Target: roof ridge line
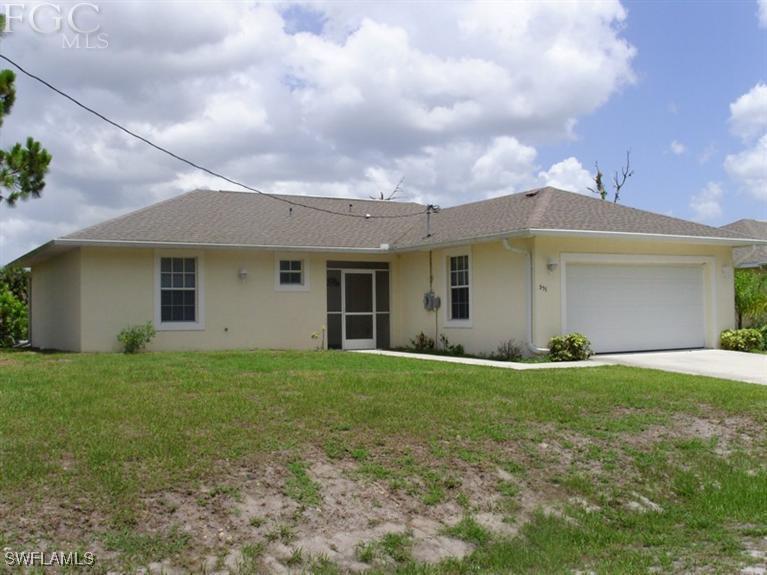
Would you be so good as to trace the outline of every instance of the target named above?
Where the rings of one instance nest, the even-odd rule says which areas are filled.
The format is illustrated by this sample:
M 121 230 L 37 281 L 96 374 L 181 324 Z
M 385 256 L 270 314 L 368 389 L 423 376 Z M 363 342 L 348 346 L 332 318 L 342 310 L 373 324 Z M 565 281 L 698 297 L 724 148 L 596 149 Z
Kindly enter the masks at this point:
M 271 193 L 267 194 L 242 190 L 226 190 L 220 189 L 216 190 L 210 189 L 197 189 L 196 191 L 219 193 L 225 193 L 248 194 L 256 196 L 274 196 L 291 198 L 325 199 L 329 200 L 350 201 L 356 201 L 405 205 L 408 204 L 426 207 L 426 205 L 419 202 L 411 201 L 385 200 L 370 198 L 362 198 L 339 196 L 329 196 L 302 194 Z
M 549 205 L 551 197 L 550 188 L 541 188 L 534 192 L 527 192 L 530 194 L 534 194 L 534 198 L 537 200 L 534 208 L 528 220 L 527 225 L 528 230 L 536 227 Z
M 110 218 L 74 231 L 59 237 L 58 239 L 68 238 L 74 234 L 85 232 L 93 228 L 109 223 L 121 220 L 128 217 L 136 215 L 161 205 L 174 201 L 191 194 L 207 190 L 198 189 L 195 189 L 182 193 L 134 210 L 132 210 L 121 215 Z
M 689 219 L 670 215 L 624 204 L 608 200 L 602 200 L 589 195 L 548 186 L 543 189 L 576 196 L 600 203 L 605 202 L 612 206 L 619 208 L 659 217 L 677 222 L 683 222 L 687 224 L 693 224 L 710 230 L 725 231 L 742 235 L 741 233 L 724 229 L 724 226 L 717 227 L 717 226 L 706 224 Z

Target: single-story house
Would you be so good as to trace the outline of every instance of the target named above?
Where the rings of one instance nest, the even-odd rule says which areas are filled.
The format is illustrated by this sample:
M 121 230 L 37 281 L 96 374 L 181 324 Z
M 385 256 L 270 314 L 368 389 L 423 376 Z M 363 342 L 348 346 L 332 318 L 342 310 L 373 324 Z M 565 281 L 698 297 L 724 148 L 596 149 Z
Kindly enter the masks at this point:
M 736 268 L 767 268 L 767 245 L 762 244 L 736 248 L 733 250 L 733 261 Z M 742 219 L 721 227 L 723 229 L 736 232 L 752 238 L 757 238 L 761 240 L 767 240 L 767 221 L 762 221 L 751 219 Z
M 124 327 L 152 320 L 158 332 L 150 347 L 154 350 L 203 350 L 233 348 L 312 348 L 321 343 L 339 349 L 402 347 L 421 332 L 437 340 L 441 335 L 472 353 L 494 351 L 500 343 L 512 339 L 540 351 L 554 335 L 576 331 L 587 334 L 597 352 L 717 347 L 721 330 L 734 327 L 732 248 L 759 242 L 739 233 L 615 204 L 591 197 L 548 187 L 452 207 L 426 215 L 427 207 L 417 203 L 297 196 L 274 197 L 244 192 L 193 191 L 50 241 L 13 262 L 31 268 L 31 342 L 36 347 L 78 351 L 110 351 L 120 349 L 115 337 Z

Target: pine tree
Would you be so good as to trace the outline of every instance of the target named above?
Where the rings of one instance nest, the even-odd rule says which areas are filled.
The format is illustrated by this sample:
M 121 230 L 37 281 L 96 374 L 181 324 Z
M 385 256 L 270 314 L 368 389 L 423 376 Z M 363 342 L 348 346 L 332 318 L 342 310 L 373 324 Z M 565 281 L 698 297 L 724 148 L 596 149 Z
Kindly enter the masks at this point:
M 45 179 L 52 157 L 50 153 L 38 142 L 29 136 L 24 145 L 17 143 L 6 150 L 0 150 L 0 205 L 4 202 L 11 207 L 19 200 L 25 200 L 39 197 L 45 185 Z M 0 128 L 4 119 L 11 111 L 16 99 L 15 81 L 16 77 L 13 71 L 7 69 L 0 71 Z M 4 17 L 0 15 L 0 28 L 4 28 Z

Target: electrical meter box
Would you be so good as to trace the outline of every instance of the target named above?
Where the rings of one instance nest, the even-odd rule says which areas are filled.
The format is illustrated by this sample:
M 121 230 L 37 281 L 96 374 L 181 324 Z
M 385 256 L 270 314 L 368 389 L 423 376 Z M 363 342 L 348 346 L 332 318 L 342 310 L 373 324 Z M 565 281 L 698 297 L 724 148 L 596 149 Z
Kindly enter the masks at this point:
M 438 310 L 441 306 L 441 298 L 431 291 L 424 294 L 423 299 L 423 304 L 425 309 L 429 311 L 433 311 Z

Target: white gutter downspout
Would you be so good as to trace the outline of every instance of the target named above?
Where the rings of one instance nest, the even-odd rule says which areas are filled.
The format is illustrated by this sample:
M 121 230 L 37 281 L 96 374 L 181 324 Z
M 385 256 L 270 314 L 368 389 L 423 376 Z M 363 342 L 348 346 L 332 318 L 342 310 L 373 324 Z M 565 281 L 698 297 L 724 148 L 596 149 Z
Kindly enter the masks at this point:
M 549 352 L 549 348 L 537 347 L 534 342 L 533 334 L 533 260 L 529 250 L 517 248 L 512 246 L 507 238 L 503 238 L 502 243 L 503 247 L 510 252 L 522 255 L 526 257 L 527 293 L 527 347 L 530 352 L 534 354 L 544 354 Z

